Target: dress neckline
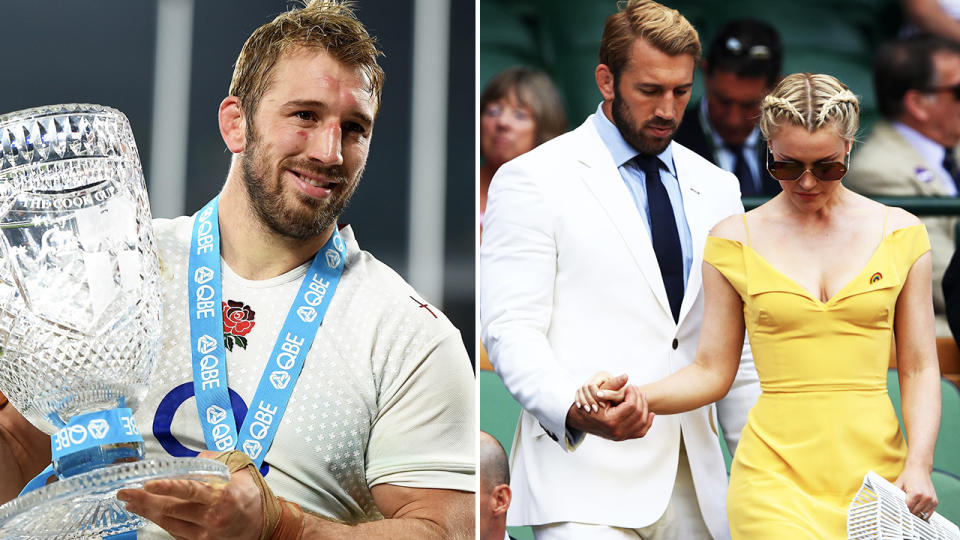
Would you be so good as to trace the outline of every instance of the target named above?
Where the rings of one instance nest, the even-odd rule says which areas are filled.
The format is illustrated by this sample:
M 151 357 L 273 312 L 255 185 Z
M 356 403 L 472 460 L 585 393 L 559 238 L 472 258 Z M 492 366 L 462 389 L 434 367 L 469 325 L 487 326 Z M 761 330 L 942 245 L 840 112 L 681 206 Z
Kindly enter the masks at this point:
M 759 260 L 777 275 L 778 275 L 794 287 L 803 293 L 803 295 L 813 301 L 821 307 L 828 307 L 838 299 L 847 296 L 843 293 L 856 283 L 858 279 L 865 273 L 890 238 L 891 238 L 900 231 L 924 226 L 921 224 L 917 224 L 893 230 L 882 238 L 880 242 L 867 260 L 855 274 L 836 292 L 826 301 L 822 301 L 819 297 L 813 294 L 805 287 L 801 285 L 794 279 L 776 267 L 750 245 L 747 245 L 740 241 L 724 238 L 723 240 L 734 242 L 747 249 Z M 719 239 L 721 237 L 709 237 Z

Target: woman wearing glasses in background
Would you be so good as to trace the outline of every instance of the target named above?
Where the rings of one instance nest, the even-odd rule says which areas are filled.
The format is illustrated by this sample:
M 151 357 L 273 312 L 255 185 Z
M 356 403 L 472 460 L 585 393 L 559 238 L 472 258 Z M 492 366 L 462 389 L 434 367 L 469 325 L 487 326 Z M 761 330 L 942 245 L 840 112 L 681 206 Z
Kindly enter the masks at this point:
M 733 461 L 727 504 L 733 538 L 844 538 L 847 510 L 867 471 L 873 470 L 905 490 L 910 511 L 926 520 L 938 504 L 930 476 L 940 416 L 939 369 L 936 355 L 931 288 L 931 258 L 926 230 L 917 218 L 901 209 L 887 207 L 850 191 L 841 183 L 858 125 L 859 102 L 846 86 L 830 76 L 802 73 L 787 76 L 762 103 L 760 125 L 769 146 L 768 170 L 781 184 L 782 192 L 755 210 L 728 218 L 715 226 L 705 246 L 703 272 L 705 303 L 704 323 L 695 363 L 662 380 L 639 388 L 653 413 L 673 415 L 723 398 L 737 371 L 743 332 L 747 329 L 763 392 L 751 411 Z M 886 373 L 894 333 L 908 448 L 886 391 Z M 621 392 L 601 389 L 608 375 L 600 373 L 576 393 L 579 405 L 619 400 Z
M 492 178 L 501 165 L 531 150 L 537 146 L 565 132 L 567 128 L 566 113 L 558 90 L 548 75 L 538 70 L 524 66 L 514 66 L 501 71 L 490 80 L 480 95 L 480 153 L 482 160 L 479 172 L 479 203 L 481 227 L 487 199 L 487 194 Z

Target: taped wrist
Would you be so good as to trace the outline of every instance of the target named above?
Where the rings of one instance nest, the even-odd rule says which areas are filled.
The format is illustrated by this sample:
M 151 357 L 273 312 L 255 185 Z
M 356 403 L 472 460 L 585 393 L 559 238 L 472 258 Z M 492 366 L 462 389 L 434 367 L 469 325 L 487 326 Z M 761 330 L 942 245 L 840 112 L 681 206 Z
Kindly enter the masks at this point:
M 278 498 L 281 508 L 281 513 L 270 540 L 299 540 L 303 529 L 305 513 L 299 505 L 281 498 Z
M 243 452 L 236 450 L 219 453 L 215 459 L 225 464 L 232 475 L 241 470 L 247 469 L 261 494 L 261 510 L 264 517 L 263 527 L 259 536 L 259 540 L 294 540 L 298 539 L 303 526 L 304 514 L 301 508 L 294 503 L 277 498 L 267 484 L 254 463 Z

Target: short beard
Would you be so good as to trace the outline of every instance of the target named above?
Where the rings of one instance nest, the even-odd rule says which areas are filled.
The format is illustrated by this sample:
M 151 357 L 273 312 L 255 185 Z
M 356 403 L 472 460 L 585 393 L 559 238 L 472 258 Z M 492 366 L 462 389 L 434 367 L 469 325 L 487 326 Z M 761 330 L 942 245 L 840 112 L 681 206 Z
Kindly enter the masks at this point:
M 649 137 L 643 134 L 639 125 L 629 108 L 623 100 L 615 81 L 614 88 L 614 97 L 611 110 L 614 123 L 625 141 L 642 154 L 654 156 L 663 152 L 670 143 L 677 127 L 677 121 L 666 121 L 655 118 L 646 124 L 661 127 L 669 127 L 671 131 L 670 135 L 662 139 Z
M 327 201 L 320 201 L 299 193 L 295 193 L 296 198 L 305 206 L 314 210 L 312 213 L 292 208 L 285 202 L 283 185 L 278 176 L 276 185 L 272 189 L 268 187 L 267 173 L 258 168 L 257 164 L 267 166 L 261 147 L 259 137 L 248 130 L 246 146 L 246 150 L 240 157 L 241 173 L 251 207 L 261 223 L 275 233 L 289 238 L 304 240 L 321 235 L 336 222 L 346 208 L 364 170 L 358 171 L 356 179 L 351 182 L 341 166 L 321 167 L 314 163 L 287 158 L 279 164 L 278 174 L 287 166 L 295 165 L 296 169 L 336 179 L 339 184 L 333 189 L 342 191 L 333 193 Z

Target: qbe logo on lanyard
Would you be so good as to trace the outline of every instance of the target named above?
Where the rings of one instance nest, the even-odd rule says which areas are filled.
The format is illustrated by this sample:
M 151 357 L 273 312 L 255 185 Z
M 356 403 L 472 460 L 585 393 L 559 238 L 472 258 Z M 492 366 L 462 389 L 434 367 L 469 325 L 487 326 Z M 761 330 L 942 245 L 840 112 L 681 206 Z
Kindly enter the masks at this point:
M 223 330 L 220 260 L 220 243 L 218 221 L 218 199 L 214 198 L 195 216 L 188 269 L 188 294 L 191 340 L 195 345 L 192 354 L 195 396 L 207 447 L 222 451 L 238 447 L 247 454 L 259 468 L 273 440 L 317 331 L 322 323 L 342 274 L 346 255 L 345 243 L 335 228 L 326 243 L 316 254 L 288 313 L 273 350 L 252 402 L 257 404 L 238 431 L 228 395 L 225 349 L 219 343 Z

